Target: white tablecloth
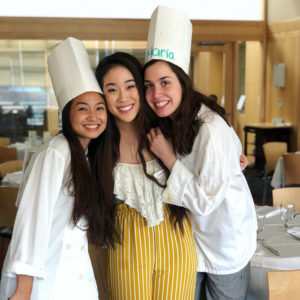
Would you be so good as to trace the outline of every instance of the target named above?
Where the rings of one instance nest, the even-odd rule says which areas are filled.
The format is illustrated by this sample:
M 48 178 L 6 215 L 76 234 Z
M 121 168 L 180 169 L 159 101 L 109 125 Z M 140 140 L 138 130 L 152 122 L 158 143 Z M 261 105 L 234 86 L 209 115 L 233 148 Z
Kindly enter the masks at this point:
M 22 171 L 15 171 L 17 172 L 7 173 L 6 175 L 3 179 L 1 185 L 4 186 L 8 186 L 19 187 L 21 183 L 22 177 Z
M 268 250 L 261 246 L 259 241 L 258 244 L 257 249 L 251 260 L 251 281 L 250 288 L 247 299 L 256 300 L 261 300 L 268 299 L 268 294 L 267 271 L 272 270 L 291 270 L 300 269 L 300 241 L 288 234 L 284 228 L 279 213 L 278 215 L 268 218 L 265 221 L 264 238 L 266 242 L 280 252 L 280 256 L 276 256 Z M 294 219 L 295 226 L 300 224 L 300 218 L 299 216 Z
M 17 152 L 17 158 L 18 160 L 22 160 L 24 159 L 25 149 L 29 146 L 25 143 L 23 143 L 17 142 L 12 144 L 8 147 L 11 147 L 16 148 Z

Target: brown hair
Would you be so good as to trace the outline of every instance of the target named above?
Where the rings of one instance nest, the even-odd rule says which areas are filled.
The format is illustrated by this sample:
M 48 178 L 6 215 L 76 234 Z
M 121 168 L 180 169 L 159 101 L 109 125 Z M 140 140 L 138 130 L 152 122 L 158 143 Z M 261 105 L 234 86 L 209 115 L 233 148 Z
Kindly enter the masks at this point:
M 173 114 L 171 119 L 170 117 L 160 118 L 155 113 L 149 114 L 148 113 L 143 116 L 145 126 L 143 130 L 147 133 L 152 128 L 158 126 L 167 137 L 171 138 L 175 152 L 181 155 L 186 155 L 191 152 L 195 138 L 203 121 L 197 117 L 199 111 L 203 103 L 223 118 L 226 123 L 230 126 L 225 116 L 225 110 L 210 98 L 194 90 L 191 78 L 179 67 L 169 62 L 160 60 L 150 60 L 143 68 L 144 72 L 149 66 L 154 64 L 159 61 L 166 63 L 176 75 L 181 85 L 182 91 L 182 100 L 179 106 Z M 145 139 L 143 143 L 146 143 Z

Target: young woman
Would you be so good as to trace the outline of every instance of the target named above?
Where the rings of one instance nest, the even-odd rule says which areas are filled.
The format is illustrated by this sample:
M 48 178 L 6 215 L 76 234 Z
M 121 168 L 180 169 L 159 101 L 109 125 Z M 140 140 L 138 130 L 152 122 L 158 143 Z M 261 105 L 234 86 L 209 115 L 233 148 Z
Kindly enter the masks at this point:
M 170 174 L 164 194 L 164 202 L 180 206 L 189 210 L 188 215 L 192 224 L 199 262 L 197 278 L 197 284 L 196 299 L 200 299 L 200 295 L 205 290 L 207 299 L 245 299 L 250 277 L 250 259 L 256 248 L 256 222 L 254 204 L 247 183 L 241 171 L 240 163 L 241 145 L 237 136 L 225 117 L 224 109 L 207 97 L 197 92 L 193 88 L 191 79 L 180 67 L 170 62 L 152 59 L 144 66 L 144 77 L 146 101 L 158 118 L 148 119 L 149 114 L 145 114 L 147 136 L 151 151 L 160 159 L 169 170 Z
M 62 132 L 41 147 L 29 163 L 20 189 L 18 210 L 14 226 L 13 234 L 2 273 L 0 299 L 5 300 L 29 299 L 34 300 L 87 299 L 98 300 L 97 288 L 88 252 L 87 229 L 93 242 L 113 244 L 115 235 L 114 226 L 114 212 L 111 169 L 108 161 L 111 153 L 110 144 L 110 133 L 106 130 L 107 118 L 105 102 L 99 93 L 100 89 L 89 65 L 87 53 L 79 40 L 67 39 L 53 50 L 53 54 L 49 66 L 50 74 L 59 105 L 62 110 Z M 82 80 L 82 74 L 92 79 L 87 83 Z M 76 69 L 71 71 L 72 65 L 76 65 Z
M 112 116 L 112 121 L 113 134 L 114 192 L 119 202 L 116 221 L 119 227 L 121 243 L 109 249 L 109 286 L 112 299 L 130 300 L 135 299 L 194 299 L 194 293 L 197 263 L 196 253 L 190 224 L 185 215 L 184 209 L 169 205 L 163 205 L 161 195 L 166 179 L 166 172 L 152 154 L 145 149 L 138 150 L 139 143 L 137 121 L 140 110 L 144 110 L 143 89 L 143 84 L 140 65 L 136 58 L 126 53 L 116 53 L 103 59 L 99 64 L 96 71 L 96 76 L 105 95 L 108 109 Z M 145 175 L 141 161 L 142 159 L 149 175 Z

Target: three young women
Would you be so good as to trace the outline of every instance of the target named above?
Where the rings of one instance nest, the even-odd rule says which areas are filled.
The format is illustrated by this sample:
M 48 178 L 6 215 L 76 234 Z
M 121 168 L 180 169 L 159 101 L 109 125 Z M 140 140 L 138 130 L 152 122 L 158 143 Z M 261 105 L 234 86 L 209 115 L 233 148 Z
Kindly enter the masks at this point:
M 5 261 L 2 274 L 0 300 L 21 300 L 79 299 L 98 300 L 98 292 L 88 251 L 87 230 L 93 243 L 113 244 L 115 239 L 114 220 L 114 207 L 112 199 L 112 171 L 106 163 L 111 153 L 110 133 L 107 129 L 107 119 L 106 106 L 99 87 L 89 63 L 88 56 L 83 45 L 79 40 L 68 38 L 53 50 L 48 59 L 49 70 L 59 106 L 62 111 L 62 131 L 39 149 L 30 162 L 26 170 L 19 195 L 19 205 L 10 246 Z M 86 82 L 83 78 L 90 78 Z
M 120 243 L 109 249 L 109 257 L 108 278 L 111 299 L 131 300 L 136 299 L 193 299 L 194 295 L 197 261 L 197 257 L 190 224 L 186 216 L 185 209 L 162 203 L 162 194 L 167 176 L 166 170 L 152 154 L 144 148 L 139 149 L 139 117 L 145 106 L 143 84 L 141 73 L 141 66 L 137 59 L 127 53 L 116 53 L 103 59 L 99 64 L 96 71 L 96 75 L 105 96 L 108 109 L 111 115 L 113 142 L 113 161 L 114 193 L 118 200 L 116 223 L 120 234 Z M 147 172 L 147 177 L 144 171 L 142 161 Z

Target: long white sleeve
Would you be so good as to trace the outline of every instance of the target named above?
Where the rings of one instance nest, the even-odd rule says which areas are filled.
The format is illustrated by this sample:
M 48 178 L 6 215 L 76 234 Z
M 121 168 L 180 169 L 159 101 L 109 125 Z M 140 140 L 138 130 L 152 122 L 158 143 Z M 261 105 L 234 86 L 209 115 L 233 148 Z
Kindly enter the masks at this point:
M 54 210 L 62 185 L 65 166 L 65 161 L 55 149 L 47 149 L 38 153 L 28 167 L 23 185 L 22 191 L 19 196 L 20 202 L 14 226 L 13 235 L 10 247 L 10 256 L 8 259 L 7 273 L 22 274 L 31 276 L 45 278 L 45 262 L 53 219 Z
M 248 263 L 256 248 L 256 218 L 253 200 L 245 178 L 240 168 L 239 158 L 241 151 L 241 144 L 233 129 L 226 124 L 222 118 L 203 105 L 199 113 L 200 118 L 204 121 L 195 139 L 191 153 L 177 160 L 172 169 L 163 194 L 163 201 L 172 204 L 187 208 L 187 214 L 191 222 L 198 255 L 198 272 L 205 272 L 215 274 L 231 274 L 240 270 Z
M 203 124 L 194 143 L 192 152 L 184 163 L 179 158 L 176 162 L 173 167 L 167 183 L 167 187 L 164 192 L 164 201 L 171 204 L 182 206 L 199 215 L 207 215 L 219 207 L 221 203 L 225 198 L 232 180 L 237 174 L 241 173 L 239 169 L 239 154 L 233 140 L 232 136 L 225 136 L 227 131 L 232 129 L 224 127 L 228 126 L 220 119 L 221 124 L 225 129 L 222 136 L 216 136 L 218 133 L 218 127 L 214 126 L 210 128 L 211 124 Z M 189 166 L 189 159 L 193 161 Z

